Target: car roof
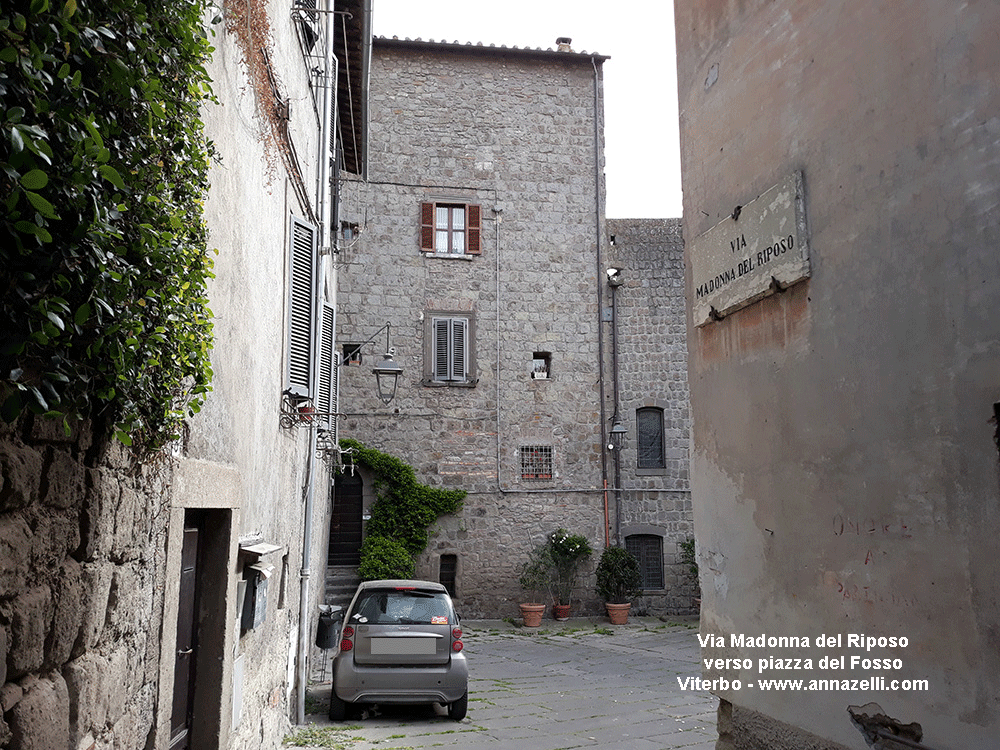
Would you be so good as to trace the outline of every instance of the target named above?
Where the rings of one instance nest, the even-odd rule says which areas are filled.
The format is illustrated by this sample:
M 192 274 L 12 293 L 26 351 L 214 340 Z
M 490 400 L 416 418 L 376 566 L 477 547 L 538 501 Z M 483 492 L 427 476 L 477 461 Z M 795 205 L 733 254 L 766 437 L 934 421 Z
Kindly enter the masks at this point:
M 384 580 L 365 581 L 360 584 L 359 590 L 378 589 L 417 589 L 425 591 L 429 591 L 447 593 L 446 587 L 439 583 L 430 581 L 420 580 L 398 579 L 382 579 Z

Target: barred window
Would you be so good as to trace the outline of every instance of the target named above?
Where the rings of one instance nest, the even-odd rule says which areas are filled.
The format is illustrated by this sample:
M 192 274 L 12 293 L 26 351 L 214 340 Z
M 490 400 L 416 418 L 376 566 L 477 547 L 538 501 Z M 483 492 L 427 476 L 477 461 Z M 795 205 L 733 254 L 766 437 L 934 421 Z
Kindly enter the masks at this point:
M 531 446 L 522 446 L 520 450 L 521 460 L 521 479 L 526 480 L 552 480 L 552 445 L 533 445 Z
M 637 446 L 637 468 L 642 469 L 660 469 L 665 468 L 663 410 L 655 407 L 639 408 L 636 412 Z
M 645 590 L 656 590 L 664 588 L 662 537 L 656 535 L 638 534 L 625 537 L 626 550 L 638 559 L 642 581 L 641 587 Z

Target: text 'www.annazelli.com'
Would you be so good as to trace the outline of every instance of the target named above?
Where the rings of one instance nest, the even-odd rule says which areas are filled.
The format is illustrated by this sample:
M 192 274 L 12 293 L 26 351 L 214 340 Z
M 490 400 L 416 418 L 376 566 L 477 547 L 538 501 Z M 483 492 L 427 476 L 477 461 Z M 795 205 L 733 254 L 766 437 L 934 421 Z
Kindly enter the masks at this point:
M 821 634 L 817 636 L 782 636 L 731 634 L 728 640 L 723 636 L 714 634 L 698 634 L 699 645 L 710 653 L 703 653 L 702 663 L 709 679 L 698 677 L 677 677 L 679 689 L 719 692 L 753 689 L 764 691 L 817 691 L 910 692 L 929 691 L 928 679 L 898 679 L 878 672 L 898 673 L 904 670 L 905 649 L 909 646 L 909 638 L 902 636 L 874 636 L 861 633 L 843 634 Z M 808 679 L 804 676 L 796 679 L 766 677 L 762 675 L 785 672 L 789 670 L 828 673 L 829 677 Z M 740 677 L 711 676 L 720 672 L 737 673 Z M 861 672 L 861 677 L 847 676 L 851 672 Z M 756 659 L 743 653 L 756 651 Z M 880 656 L 882 650 L 890 652 Z
M 677 677 L 678 685 L 682 690 L 691 690 L 715 692 L 722 691 L 737 691 L 750 688 L 758 689 L 762 691 L 868 691 L 891 692 L 916 692 L 929 690 L 929 681 L 925 679 L 887 679 L 881 675 L 858 679 L 759 679 L 755 681 L 745 681 L 725 678 L 705 679 L 698 677 Z

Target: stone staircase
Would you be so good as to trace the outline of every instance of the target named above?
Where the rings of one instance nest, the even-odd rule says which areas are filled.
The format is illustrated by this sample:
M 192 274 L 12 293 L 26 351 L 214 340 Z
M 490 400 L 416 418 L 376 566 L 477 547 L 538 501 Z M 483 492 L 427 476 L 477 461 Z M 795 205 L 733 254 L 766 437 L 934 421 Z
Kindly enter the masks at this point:
M 348 606 L 360 582 L 357 565 L 351 566 L 327 566 L 326 574 L 324 604 L 338 606 L 344 609 Z

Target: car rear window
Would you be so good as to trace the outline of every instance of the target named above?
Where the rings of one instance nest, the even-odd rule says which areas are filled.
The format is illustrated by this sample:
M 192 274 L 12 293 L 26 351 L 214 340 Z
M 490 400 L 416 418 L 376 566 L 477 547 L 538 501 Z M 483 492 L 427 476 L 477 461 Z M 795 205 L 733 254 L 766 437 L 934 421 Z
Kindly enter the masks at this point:
M 413 590 L 371 590 L 361 594 L 356 603 L 351 618 L 354 622 L 380 625 L 407 624 L 448 625 L 451 610 L 446 593 L 425 592 Z

